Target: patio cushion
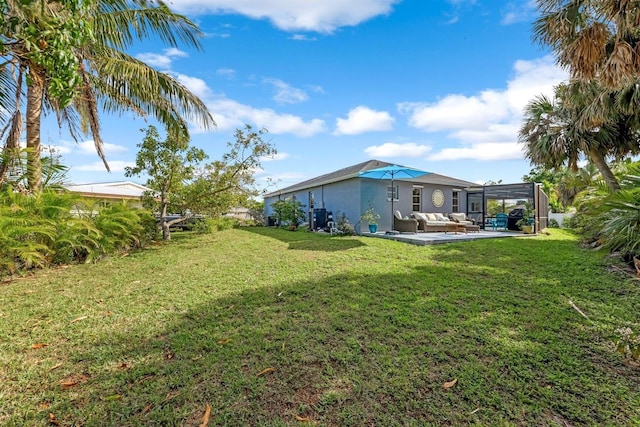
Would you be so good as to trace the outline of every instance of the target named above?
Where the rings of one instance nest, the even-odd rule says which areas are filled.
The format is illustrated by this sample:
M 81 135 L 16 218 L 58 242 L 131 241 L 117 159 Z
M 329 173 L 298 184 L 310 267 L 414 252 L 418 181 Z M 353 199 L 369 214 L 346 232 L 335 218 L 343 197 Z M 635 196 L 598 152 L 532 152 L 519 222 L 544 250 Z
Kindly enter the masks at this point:
M 433 214 L 435 215 L 437 221 L 440 221 L 447 222 L 451 220 L 443 215 L 444 214 L 438 213 Z
M 424 213 L 416 212 L 413 213 L 414 218 L 418 219 L 419 220 L 427 221 L 427 219 Z
M 427 213 L 423 215 L 425 215 L 427 220 L 430 221 L 435 221 L 437 220 L 435 214 L 433 213 Z
M 465 214 L 463 213 L 452 213 L 451 212 L 450 217 L 453 221 L 458 222 L 465 221 L 466 219 Z
M 397 219 L 402 219 L 402 215 L 400 211 L 398 210 L 396 210 L 394 214 Z

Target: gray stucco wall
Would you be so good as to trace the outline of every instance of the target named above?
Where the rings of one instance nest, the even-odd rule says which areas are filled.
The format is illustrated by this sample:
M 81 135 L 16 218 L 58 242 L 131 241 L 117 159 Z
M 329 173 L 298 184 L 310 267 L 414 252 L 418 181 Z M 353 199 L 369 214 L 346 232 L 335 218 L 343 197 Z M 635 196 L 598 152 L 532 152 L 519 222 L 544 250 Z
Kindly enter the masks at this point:
M 277 196 L 265 198 L 265 215 L 270 217 L 273 213 L 273 208 L 271 204 L 281 199 L 283 200 L 295 196 L 297 200 L 305 205 L 305 209 L 308 213 L 310 207 L 309 196 L 309 192 L 313 192 L 314 204 L 314 208 L 323 208 L 332 213 L 336 222 L 342 214 L 355 226 L 359 220 L 360 212 L 360 180 L 355 178 L 343 181 L 310 188 L 303 191 L 293 192 L 284 192 Z
M 315 208 L 324 208 L 333 213 L 334 220 L 338 220 L 343 213 L 349 221 L 358 230 L 366 231 L 366 223 L 360 227 L 359 222 L 360 215 L 371 206 L 382 216 L 378 222 L 380 231 L 392 230 L 392 203 L 387 198 L 387 187 L 391 185 L 391 180 L 379 180 L 355 178 L 347 180 L 307 189 L 303 191 L 283 193 L 265 199 L 265 215 L 270 216 L 274 213 L 271 204 L 280 199 L 285 199 L 295 196 L 298 201 L 305 205 L 305 209 L 308 213 L 310 207 L 309 192 L 313 192 Z M 454 187 L 438 185 L 416 184 L 421 190 L 421 207 L 420 212 L 434 212 L 451 213 Z M 399 199 L 393 202 L 393 211 L 399 210 L 403 216 L 410 216 L 413 211 L 413 193 L 414 183 L 407 181 L 395 181 L 394 185 L 398 186 Z M 444 205 L 439 208 L 434 207 L 432 201 L 432 194 L 435 189 L 439 189 L 444 193 L 445 199 Z M 466 212 L 466 193 L 463 189 L 459 189 L 459 212 Z

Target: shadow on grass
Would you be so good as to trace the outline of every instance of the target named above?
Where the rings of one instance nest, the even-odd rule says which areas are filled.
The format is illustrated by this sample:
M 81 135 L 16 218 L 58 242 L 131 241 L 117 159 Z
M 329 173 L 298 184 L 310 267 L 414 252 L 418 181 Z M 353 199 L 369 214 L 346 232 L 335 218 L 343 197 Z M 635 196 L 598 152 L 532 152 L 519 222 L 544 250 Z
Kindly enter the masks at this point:
M 639 423 L 640 387 L 639 375 L 596 344 L 590 324 L 560 302 L 562 292 L 589 293 L 590 280 L 570 280 L 560 289 L 555 267 L 535 282 L 517 272 L 529 267 L 509 264 L 514 248 L 478 242 L 478 257 L 462 258 L 455 245 L 425 251 L 425 262 L 401 273 L 368 275 L 360 273 L 327 275 L 320 280 L 300 280 L 284 286 L 264 286 L 222 298 L 211 297 L 156 330 L 145 324 L 132 331 L 116 331 L 107 339 L 69 355 L 80 366 L 88 363 L 101 369 L 86 373 L 88 381 L 66 391 L 46 390 L 43 394 L 62 396 L 41 413 L 30 412 L 23 421 L 28 425 L 42 424 L 50 411 L 65 425 L 103 426 L 166 425 L 199 425 L 207 404 L 211 404 L 211 425 L 299 425 L 302 418 L 329 426 L 396 425 L 631 425 Z M 548 242 L 527 240 L 522 242 L 522 251 L 549 250 Z M 271 238 L 267 229 L 246 229 Z M 456 378 L 457 384 L 449 390 L 443 384 Z
M 240 230 L 257 234 L 267 237 L 276 239 L 284 243 L 288 244 L 289 249 L 296 250 L 325 251 L 340 251 L 365 246 L 360 240 L 354 239 L 344 236 L 333 236 L 300 230 L 289 232 L 283 232 L 283 229 L 264 227 L 241 227 Z

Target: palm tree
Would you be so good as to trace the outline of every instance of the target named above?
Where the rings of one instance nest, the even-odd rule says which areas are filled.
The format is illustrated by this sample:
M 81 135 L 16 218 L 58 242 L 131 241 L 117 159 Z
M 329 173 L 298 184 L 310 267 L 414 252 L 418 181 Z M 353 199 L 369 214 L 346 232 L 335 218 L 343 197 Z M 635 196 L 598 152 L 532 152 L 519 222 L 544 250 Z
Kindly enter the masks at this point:
M 556 185 L 556 189 L 557 195 L 562 204 L 566 206 L 571 206 L 579 193 L 588 189 L 601 182 L 601 174 L 593 162 L 589 161 L 576 171 L 567 168 L 563 168 L 558 171 L 558 177 Z
M 173 13 L 162 0 L 100 0 L 77 3 L 69 0 L 54 2 L 36 1 L 26 4 L 18 0 L 4 0 L 5 16 L 9 17 L 2 26 L 2 38 L 0 45 L 7 60 L 0 68 L 0 82 L 14 81 L 10 88 L 0 92 L 0 99 L 8 109 L 15 112 L 5 127 L 6 135 L 5 149 L 12 150 L 16 145 L 16 135 L 20 135 L 20 107 L 26 86 L 26 108 L 27 172 L 29 189 L 39 191 L 41 186 L 40 137 L 40 125 L 42 113 L 55 111 L 60 125 L 65 122 L 76 141 L 80 133 L 92 135 L 97 152 L 109 171 L 109 166 L 103 153 L 98 114 L 100 106 L 105 113 L 132 111 L 143 116 L 153 116 L 166 126 L 168 133 L 188 136 L 188 121 L 195 121 L 205 128 L 216 125 L 203 102 L 172 76 L 159 71 L 127 54 L 126 50 L 136 41 L 155 36 L 172 47 L 177 47 L 179 41 L 190 47 L 201 48 L 198 38 L 201 34 L 196 25 L 183 16 Z
M 640 73 L 640 9 L 635 1 L 607 0 L 592 1 L 578 0 L 537 0 L 540 16 L 534 25 L 534 38 L 553 49 L 560 64 L 570 69 L 572 77 L 589 80 L 599 79 L 605 87 L 619 89 L 635 83 Z
M 605 159 L 612 152 L 633 151 L 633 147 L 623 150 L 614 147 L 618 145 L 628 147 L 636 140 L 621 141 L 621 137 L 628 132 L 618 124 L 620 120 L 612 119 L 597 126 L 586 128 L 580 121 L 584 121 L 584 106 L 589 104 L 588 100 L 577 95 L 570 85 L 559 85 L 555 91 L 555 98 L 551 100 L 545 96 L 538 96 L 528 104 L 525 110 L 525 120 L 519 134 L 519 139 L 525 146 L 525 155 L 534 164 L 549 168 L 558 168 L 566 164 L 572 171 L 577 171 L 581 156 L 585 156 L 595 164 L 611 191 L 619 189 L 619 184 Z

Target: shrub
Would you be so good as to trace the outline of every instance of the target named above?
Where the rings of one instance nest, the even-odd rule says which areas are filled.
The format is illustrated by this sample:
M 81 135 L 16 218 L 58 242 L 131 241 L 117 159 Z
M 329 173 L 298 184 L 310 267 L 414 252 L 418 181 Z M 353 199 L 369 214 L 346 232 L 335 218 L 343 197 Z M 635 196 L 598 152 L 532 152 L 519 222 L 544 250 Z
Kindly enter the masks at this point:
M 347 215 L 343 213 L 339 216 L 338 220 L 336 229 L 337 228 L 340 232 L 341 231 L 343 235 L 352 235 L 350 236 L 356 235 L 355 229 L 353 225 L 351 224 L 346 216 Z
M 293 200 L 290 201 L 286 200 L 279 200 L 271 205 L 274 210 L 274 216 L 279 225 L 287 227 L 290 229 L 295 230 L 298 226 L 301 223 L 306 219 L 306 214 L 303 208 L 306 207 L 301 202 Z

